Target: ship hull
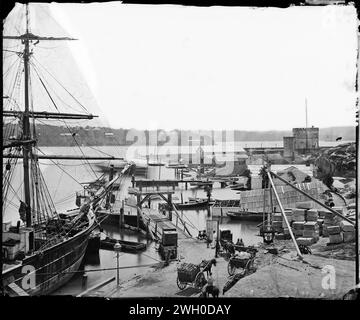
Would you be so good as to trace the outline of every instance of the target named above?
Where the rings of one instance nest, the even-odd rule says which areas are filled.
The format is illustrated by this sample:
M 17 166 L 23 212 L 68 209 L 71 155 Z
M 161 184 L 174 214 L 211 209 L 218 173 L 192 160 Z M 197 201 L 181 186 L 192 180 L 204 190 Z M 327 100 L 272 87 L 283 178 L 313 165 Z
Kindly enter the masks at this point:
M 90 233 L 93 229 L 92 225 L 72 237 L 45 250 L 41 253 L 39 252 L 24 259 L 21 264 L 4 271 L 2 275 L 3 281 L 3 288 L 5 288 L 5 293 L 11 296 L 16 294 L 7 285 L 14 283 L 29 295 L 45 295 L 51 293 L 68 282 L 79 268 L 83 259 L 88 243 Z M 27 274 L 30 270 L 32 273 Z
M 234 212 L 231 211 L 227 212 L 227 214 L 228 218 L 229 216 L 232 220 L 249 221 L 262 221 L 263 219 L 263 213 L 255 212 L 245 212 L 247 211 L 241 212 Z
M 191 201 L 187 203 L 174 203 L 174 204 L 178 210 L 188 210 L 203 209 L 207 207 L 209 203 L 207 200 L 205 201 Z

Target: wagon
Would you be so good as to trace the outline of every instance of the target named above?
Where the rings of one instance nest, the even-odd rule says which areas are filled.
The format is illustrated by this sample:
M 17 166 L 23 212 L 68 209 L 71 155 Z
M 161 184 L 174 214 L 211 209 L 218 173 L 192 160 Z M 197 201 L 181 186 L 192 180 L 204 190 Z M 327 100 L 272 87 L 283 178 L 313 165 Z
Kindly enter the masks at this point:
M 196 265 L 191 263 L 183 263 L 178 267 L 177 272 L 177 286 L 178 286 L 180 290 L 184 290 L 188 285 L 195 287 L 193 288 L 201 289 L 207 282 L 204 273 L 204 268 L 203 264 Z
M 227 268 L 229 275 L 231 276 L 235 274 L 236 269 L 243 269 L 247 272 L 250 272 L 254 270 L 254 265 L 253 267 L 256 252 L 254 251 L 251 251 L 247 252 L 242 252 L 238 255 L 233 255 L 229 260 Z

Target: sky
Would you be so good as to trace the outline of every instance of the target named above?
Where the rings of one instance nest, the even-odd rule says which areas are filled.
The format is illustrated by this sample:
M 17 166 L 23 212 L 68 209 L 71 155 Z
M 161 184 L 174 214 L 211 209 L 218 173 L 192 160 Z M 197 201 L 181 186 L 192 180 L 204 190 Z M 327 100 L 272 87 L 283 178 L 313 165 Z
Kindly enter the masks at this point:
M 294 7 L 283 9 L 273 8 L 219 7 L 191 7 L 171 5 L 130 5 L 117 2 L 83 4 L 50 4 L 50 13 L 66 32 L 79 40 L 69 45 L 71 52 L 101 111 L 101 120 L 104 126 L 144 129 L 185 129 L 290 130 L 294 127 L 304 127 L 306 123 L 305 100 L 308 108 L 308 124 L 321 127 L 355 125 L 356 96 L 355 87 L 357 53 L 356 10 L 351 6 Z

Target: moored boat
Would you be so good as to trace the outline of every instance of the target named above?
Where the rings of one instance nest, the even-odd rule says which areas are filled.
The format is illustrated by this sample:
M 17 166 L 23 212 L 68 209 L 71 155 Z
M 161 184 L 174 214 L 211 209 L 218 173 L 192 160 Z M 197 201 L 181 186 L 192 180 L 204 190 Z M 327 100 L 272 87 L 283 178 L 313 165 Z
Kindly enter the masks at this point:
M 227 212 L 227 216 L 231 218 L 233 220 L 252 221 L 262 221 L 263 217 L 263 214 L 260 212 L 253 212 L 249 211 L 239 210 L 237 211 L 229 211 Z
M 100 248 L 109 250 L 113 250 L 114 249 L 114 245 L 118 242 L 120 243 L 122 252 L 135 253 L 140 252 L 146 250 L 146 244 L 139 242 L 127 241 L 123 240 L 119 240 L 108 237 L 104 239 L 100 240 Z
M 205 208 L 207 207 L 209 203 L 207 199 L 202 199 L 200 200 L 192 201 L 181 203 L 174 203 L 174 204 L 178 210 L 188 210 Z

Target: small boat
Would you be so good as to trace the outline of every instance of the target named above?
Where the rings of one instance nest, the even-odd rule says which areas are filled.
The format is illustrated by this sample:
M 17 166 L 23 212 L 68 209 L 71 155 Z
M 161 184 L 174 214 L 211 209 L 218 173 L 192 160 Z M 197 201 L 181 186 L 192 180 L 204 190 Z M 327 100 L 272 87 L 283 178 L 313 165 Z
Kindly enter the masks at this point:
M 249 189 L 242 183 L 237 183 L 239 184 L 234 184 L 230 185 L 230 189 L 232 190 L 243 191 L 245 191 Z
M 229 211 L 226 213 L 228 217 L 229 217 L 234 220 L 253 221 L 262 221 L 263 217 L 263 213 L 259 212 L 246 211 L 242 210 L 243 211 Z
M 174 203 L 177 209 L 182 210 L 189 210 L 202 208 L 206 207 L 209 203 L 207 199 L 203 199 L 201 200 L 191 201 L 183 203 Z
M 165 163 L 159 162 L 148 162 L 148 166 L 165 166 Z
M 212 186 L 213 184 L 213 182 L 211 181 L 193 181 L 195 182 L 190 182 L 190 187 L 198 188 L 202 188 L 206 186 Z
M 122 252 L 135 253 L 146 250 L 146 244 L 142 243 L 115 239 L 108 237 L 104 238 L 106 239 L 100 240 L 100 248 L 103 249 L 112 250 L 114 249 L 114 245 L 118 242 L 120 243 Z
M 188 201 L 190 202 L 194 202 L 202 200 L 208 200 L 208 198 L 192 197 L 188 197 Z M 215 200 L 211 198 L 210 201 L 210 202 L 214 202 Z

